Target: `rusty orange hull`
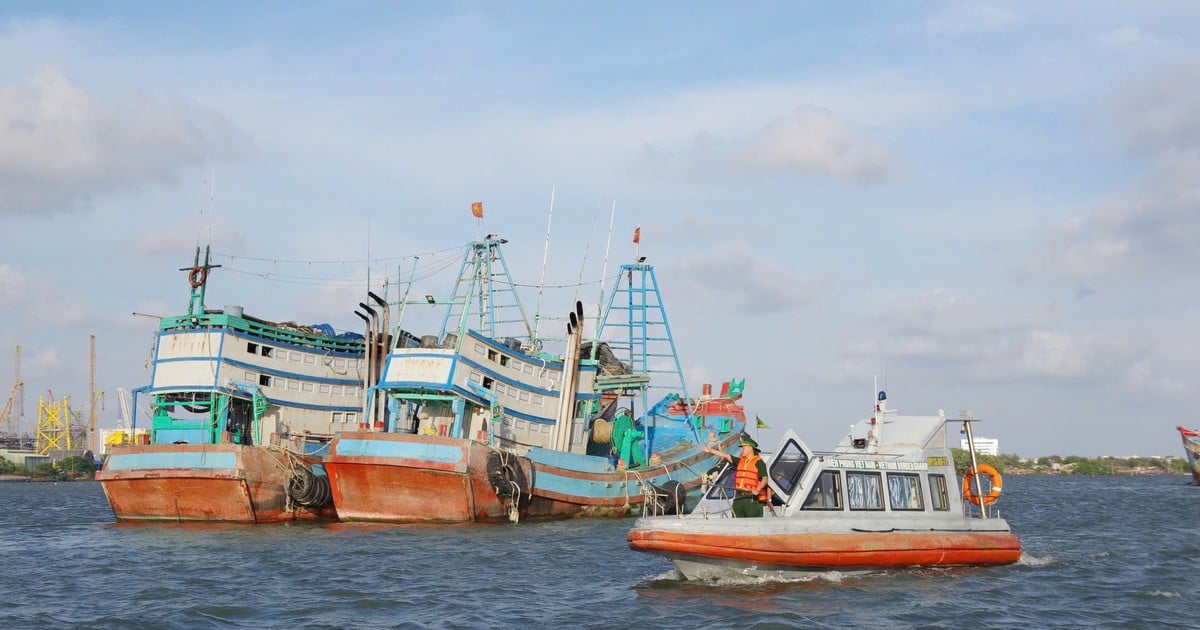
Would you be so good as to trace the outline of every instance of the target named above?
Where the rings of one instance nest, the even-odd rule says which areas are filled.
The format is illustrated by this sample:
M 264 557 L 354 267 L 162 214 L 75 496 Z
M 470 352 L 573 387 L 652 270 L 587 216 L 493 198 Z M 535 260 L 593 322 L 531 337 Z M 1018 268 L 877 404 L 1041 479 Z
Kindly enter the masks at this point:
M 739 566 L 754 567 L 758 572 L 810 570 L 999 565 L 1016 563 L 1022 554 L 1018 537 L 1009 532 L 878 532 L 814 533 L 767 535 L 717 534 L 640 529 L 634 529 L 627 535 L 629 546 L 635 550 L 660 554 L 677 561 L 733 567 Z
M 323 464 L 330 478 L 334 502 L 341 520 L 350 521 L 402 523 L 413 522 L 506 522 L 511 520 L 513 499 L 498 495 L 488 475 L 488 461 L 496 452 L 483 442 L 438 436 L 362 432 L 343 434 L 336 438 Z M 516 493 L 517 518 L 527 502 L 526 488 L 521 488 Z M 520 467 L 520 478 L 529 479 L 528 462 L 512 456 L 511 463 Z
M 247 523 L 267 523 L 302 520 L 337 520 L 332 505 L 314 508 L 295 505 L 287 496 L 290 464 L 281 453 L 260 447 L 227 444 L 215 445 L 180 444 L 176 445 L 146 445 L 114 448 L 96 476 L 118 521 L 191 521 Z M 319 463 L 319 458 L 309 457 L 307 464 Z

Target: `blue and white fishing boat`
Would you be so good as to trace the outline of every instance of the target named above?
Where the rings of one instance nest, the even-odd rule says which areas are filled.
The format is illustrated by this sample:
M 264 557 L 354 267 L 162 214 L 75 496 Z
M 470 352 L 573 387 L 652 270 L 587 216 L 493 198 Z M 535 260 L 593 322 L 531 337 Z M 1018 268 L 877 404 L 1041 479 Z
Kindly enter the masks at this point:
M 155 338 L 150 384 L 134 391 L 135 409 L 138 395 L 149 397 L 152 414 L 147 443 L 112 448 L 97 476 L 118 521 L 220 521 L 253 523 L 336 518 L 326 477 L 320 460 L 335 432 L 357 427 L 362 420 L 363 398 L 369 370 L 363 334 L 335 332 L 329 325 L 303 326 L 252 317 L 236 306 L 207 310 L 204 302 L 210 266 L 207 248 L 202 263 L 198 247 L 193 267 L 187 268 L 191 294 L 187 314 L 161 319 Z
M 587 516 L 622 516 L 638 510 L 679 510 L 717 458 L 700 450 L 703 442 L 727 449 L 744 427 L 740 382 L 727 383 L 720 396 L 689 399 L 652 267 L 642 262 L 624 266 L 595 333 L 586 342 L 581 304 L 569 313 L 565 337 L 555 352 L 533 331 L 499 247 L 507 241 L 491 235 L 467 247 L 439 333 L 391 349 L 378 387 L 387 403 L 373 408 L 385 429 L 340 433 L 325 459 L 339 518 L 350 521 L 407 522 L 509 521 Z M 604 326 L 614 312 L 628 315 L 620 325 Z
M 1193 480 L 1196 485 L 1200 485 L 1200 431 L 1178 426 L 1177 429 L 1180 433 L 1188 463 L 1188 469 L 1192 472 Z

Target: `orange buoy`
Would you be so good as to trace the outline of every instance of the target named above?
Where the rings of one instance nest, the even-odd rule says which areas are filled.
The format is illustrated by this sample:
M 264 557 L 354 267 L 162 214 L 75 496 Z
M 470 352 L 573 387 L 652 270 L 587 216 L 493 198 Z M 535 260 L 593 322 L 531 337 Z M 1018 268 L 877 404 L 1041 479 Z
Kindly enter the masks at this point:
M 992 505 L 997 501 L 1002 491 L 1002 478 L 999 472 L 989 464 L 980 464 L 977 469 L 973 468 L 969 469 L 963 479 L 962 494 L 968 501 L 977 506 L 984 505 Z M 985 474 L 989 476 L 991 483 L 991 489 L 983 498 L 976 494 L 974 481 L 976 474 Z

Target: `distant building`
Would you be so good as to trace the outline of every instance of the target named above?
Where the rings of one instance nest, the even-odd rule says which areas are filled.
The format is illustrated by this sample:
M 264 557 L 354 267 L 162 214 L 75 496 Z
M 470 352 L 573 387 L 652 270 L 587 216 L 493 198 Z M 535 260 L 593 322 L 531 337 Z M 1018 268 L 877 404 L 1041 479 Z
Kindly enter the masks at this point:
M 994 438 L 974 437 L 975 452 L 978 454 L 995 456 L 999 455 L 999 440 Z M 960 440 L 960 448 L 964 450 L 968 449 L 968 441 L 964 438 Z

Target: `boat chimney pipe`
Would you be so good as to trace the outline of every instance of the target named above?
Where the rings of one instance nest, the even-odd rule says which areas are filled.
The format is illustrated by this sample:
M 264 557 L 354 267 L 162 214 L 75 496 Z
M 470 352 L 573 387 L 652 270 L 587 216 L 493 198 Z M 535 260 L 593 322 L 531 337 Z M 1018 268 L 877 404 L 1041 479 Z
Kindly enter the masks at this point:
M 353 313 L 365 322 L 365 347 L 367 359 L 367 368 L 366 372 L 363 376 L 364 393 L 369 392 L 370 382 L 370 358 L 372 354 L 371 346 L 372 338 L 373 321 L 370 317 L 357 310 Z M 364 412 L 363 422 L 368 421 Z
M 382 371 L 388 355 L 392 347 L 392 337 L 390 329 L 390 308 L 387 301 L 369 290 L 367 295 L 379 305 L 383 313 L 382 323 L 380 332 L 381 346 L 379 355 L 376 360 L 375 371 L 376 377 L 373 385 L 377 387 L 382 377 Z M 376 405 L 376 410 L 373 416 L 374 422 L 382 425 L 385 411 L 383 405 Z M 384 398 L 381 392 L 377 392 L 377 400 Z

